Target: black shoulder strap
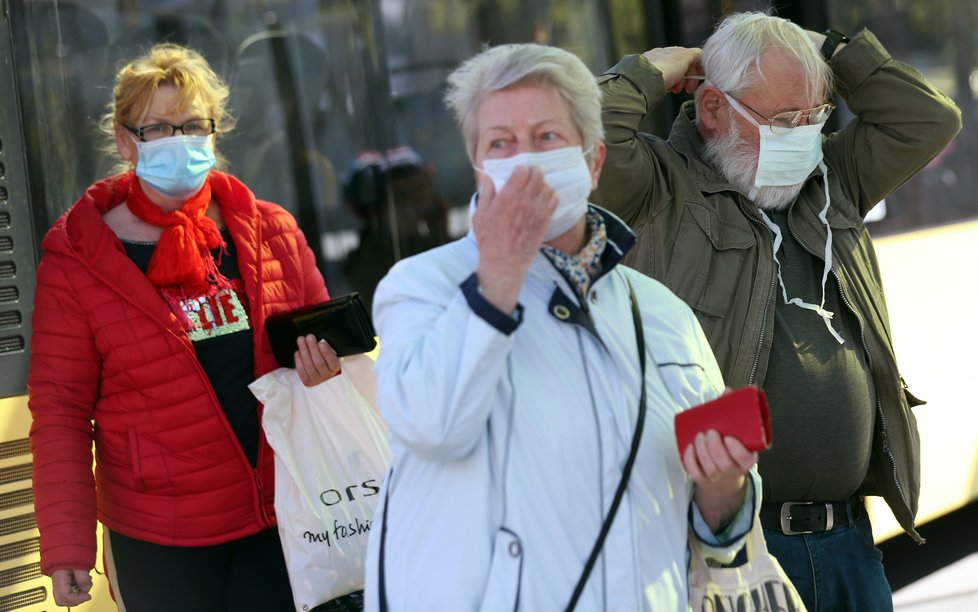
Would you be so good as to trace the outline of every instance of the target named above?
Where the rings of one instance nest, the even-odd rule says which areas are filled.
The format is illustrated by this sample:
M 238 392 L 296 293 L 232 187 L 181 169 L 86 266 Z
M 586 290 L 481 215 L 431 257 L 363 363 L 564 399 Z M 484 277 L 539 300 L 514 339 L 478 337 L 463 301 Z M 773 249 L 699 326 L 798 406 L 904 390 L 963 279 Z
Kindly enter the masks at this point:
M 387 478 L 387 489 L 385 493 L 381 532 L 381 540 L 379 548 L 378 573 L 378 603 L 380 612 L 387 612 L 388 608 L 386 592 L 385 567 L 385 547 L 387 527 L 389 497 L 391 493 L 391 485 L 393 473 L 393 468 L 392 466 Z
M 628 284 L 630 297 L 641 371 L 640 386 L 640 401 L 635 430 L 633 435 L 630 453 L 623 468 L 622 475 L 609 510 L 593 548 L 577 584 L 566 610 L 570 612 L 575 608 L 600 553 L 620 504 L 630 476 L 637 454 L 644 426 L 646 407 L 646 385 L 645 381 L 646 361 L 646 354 L 642 321 L 636 296 L 630 282 L 626 280 Z

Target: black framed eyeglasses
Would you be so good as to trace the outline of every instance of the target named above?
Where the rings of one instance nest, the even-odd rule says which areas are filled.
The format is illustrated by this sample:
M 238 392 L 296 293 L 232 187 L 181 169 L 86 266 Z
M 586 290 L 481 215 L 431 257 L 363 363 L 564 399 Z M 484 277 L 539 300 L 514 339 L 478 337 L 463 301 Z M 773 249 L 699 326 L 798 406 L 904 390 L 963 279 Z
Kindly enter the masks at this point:
M 726 95 L 735 102 L 750 110 L 767 121 L 772 132 L 779 134 L 788 132 L 801 124 L 802 120 L 807 118 L 807 125 L 817 125 L 826 122 L 836 105 L 827 102 L 810 109 L 787 111 L 768 117 L 728 93 Z
M 190 136 L 206 136 L 216 132 L 216 121 L 212 118 L 202 118 L 188 120 L 181 125 L 175 125 L 163 122 L 139 127 L 122 124 L 125 128 L 138 137 L 141 142 L 148 142 L 174 136 L 178 131 L 182 134 Z

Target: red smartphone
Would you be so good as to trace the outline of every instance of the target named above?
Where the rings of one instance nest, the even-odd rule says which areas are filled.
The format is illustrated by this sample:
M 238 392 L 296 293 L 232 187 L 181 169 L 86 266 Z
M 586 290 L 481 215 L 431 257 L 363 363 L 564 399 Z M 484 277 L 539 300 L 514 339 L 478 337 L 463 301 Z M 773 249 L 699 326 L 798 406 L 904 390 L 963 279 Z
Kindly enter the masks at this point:
M 732 436 L 740 440 L 748 450 L 758 452 L 770 448 L 772 441 L 770 417 L 765 394 L 755 387 L 747 386 L 733 391 L 708 402 L 688 409 L 675 415 L 675 429 L 678 449 L 681 455 L 699 432 L 715 429 L 723 436 Z

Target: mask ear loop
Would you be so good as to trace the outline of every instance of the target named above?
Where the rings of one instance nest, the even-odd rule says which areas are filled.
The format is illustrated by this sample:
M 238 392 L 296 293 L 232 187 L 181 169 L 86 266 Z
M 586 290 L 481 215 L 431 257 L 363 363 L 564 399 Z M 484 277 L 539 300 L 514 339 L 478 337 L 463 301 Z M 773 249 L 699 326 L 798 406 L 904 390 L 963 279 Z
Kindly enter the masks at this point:
M 839 344 L 844 344 L 844 339 L 834 328 L 831 323 L 834 313 L 824 308 L 828 275 L 832 267 L 832 230 L 827 220 L 827 214 L 830 204 L 829 186 L 827 176 L 827 168 L 824 163 L 820 161 L 819 166 L 823 174 L 823 184 L 826 202 L 818 217 L 826 227 L 827 237 L 823 254 L 825 263 L 823 269 L 821 285 L 822 290 L 821 301 L 818 305 L 808 303 L 797 297 L 789 298 L 781 273 L 781 263 L 777 255 L 782 242 L 782 233 L 780 227 L 771 221 L 763 210 L 759 210 L 762 219 L 775 236 L 773 246 L 773 256 L 777 271 L 777 279 L 782 292 L 784 303 L 813 311 L 821 317 L 826 327 Z
M 821 311 L 828 314 L 828 317 L 822 315 L 825 325 L 839 343 L 844 345 L 844 340 L 831 324 L 832 313 L 824 310 L 826 287 L 828 276 L 832 268 L 832 248 L 833 236 L 832 229 L 827 219 L 827 215 L 830 205 L 830 194 L 827 168 L 824 161 L 820 160 L 818 166 L 822 172 L 823 182 L 823 189 L 825 196 L 825 204 L 818 216 L 826 228 L 827 237 L 824 249 L 824 265 L 822 279 L 822 294 L 820 308 Z

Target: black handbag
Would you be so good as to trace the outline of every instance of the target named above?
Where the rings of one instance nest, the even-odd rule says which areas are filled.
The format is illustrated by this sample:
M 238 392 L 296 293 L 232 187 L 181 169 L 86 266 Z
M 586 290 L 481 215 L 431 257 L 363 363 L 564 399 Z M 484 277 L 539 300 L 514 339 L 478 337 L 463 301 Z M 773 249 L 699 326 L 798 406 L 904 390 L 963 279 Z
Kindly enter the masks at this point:
M 293 368 L 298 336 L 312 334 L 319 340 L 325 340 L 340 357 L 369 352 L 377 346 L 375 331 L 365 306 L 357 292 L 328 301 L 269 316 L 264 323 L 274 354 L 280 366 Z

